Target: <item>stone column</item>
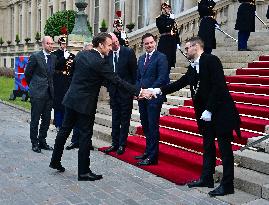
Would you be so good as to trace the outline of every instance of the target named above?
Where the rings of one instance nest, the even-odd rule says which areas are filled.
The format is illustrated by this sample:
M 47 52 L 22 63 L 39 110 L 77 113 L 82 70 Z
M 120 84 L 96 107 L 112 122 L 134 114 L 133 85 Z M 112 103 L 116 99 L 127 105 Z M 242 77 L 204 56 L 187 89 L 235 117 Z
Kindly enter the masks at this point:
M 24 42 L 24 40 L 27 36 L 28 38 L 27 33 L 27 26 L 28 28 L 27 21 L 27 12 L 28 14 L 27 10 L 27 6 L 26 1 L 23 1 L 22 4 L 22 25 L 19 26 L 22 26 L 22 31 L 21 42 Z
M 44 34 L 44 29 L 46 22 L 47 17 L 48 1 L 46 0 L 41 0 L 41 36 L 45 35 Z
M 34 42 L 35 42 L 35 36 L 37 31 L 36 27 L 37 15 L 37 5 L 36 0 L 31 0 L 31 41 Z
M 72 10 L 73 8 L 73 0 L 66 0 L 66 10 Z
M 132 0 L 125 0 L 125 9 L 124 13 L 125 11 L 124 17 L 125 15 L 125 24 L 129 24 L 129 23 L 133 22 L 132 19 Z
M 160 6 L 161 4 L 160 0 L 148 0 L 148 5 L 149 3 L 148 8 L 149 8 L 148 11 L 149 24 L 155 23 L 156 19 L 157 16 L 160 15 Z
M 59 0 L 53 0 L 53 13 L 57 12 L 59 9 Z
M 18 33 L 19 35 L 19 7 L 18 3 L 15 3 L 14 6 L 14 32 L 12 41 L 13 41 L 12 43 L 16 43 L 14 41 L 16 36 Z
M 104 18 L 105 20 L 108 24 L 109 20 L 109 1 L 107 0 L 100 0 L 99 3 L 99 28 L 101 23 L 101 22 Z M 108 26 L 109 28 L 109 25 Z
M 11 30 L 12 32 L 11 23 L 12 25 L 11 21 L 11 17 L 12 19 L 11 14 L 12 16 L 11 11 L 11 7 L 8 7 L 7 10 L 7 25 L 9 25 L 7 29 L 5 37 L 5 41 L 10 40 L 11 40 L 11 34 L 12 36 Z
M 184 0 L 184 11 L 185 11 L 193 7 L 197 6 L 197 1 L 193 0 Z

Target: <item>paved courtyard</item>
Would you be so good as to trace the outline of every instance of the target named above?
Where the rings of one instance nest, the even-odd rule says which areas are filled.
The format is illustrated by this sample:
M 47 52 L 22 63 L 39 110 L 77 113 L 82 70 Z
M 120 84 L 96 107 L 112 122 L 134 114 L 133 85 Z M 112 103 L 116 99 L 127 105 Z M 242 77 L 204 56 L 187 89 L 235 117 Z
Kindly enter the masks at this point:
M 226 202 L 225 198 L 218 199 L 209 197 L 206 193 L 208 190 L 189 189 L 185 186 L 178 186 L 164 179 L 158 177 L 140 169 L 97 151 L 91 151 L 91 167 L 92 171 L 98 174 L 103 174 L 103 179 L 99 181 L 89 182 L 77 182 L 77 150 L 65 151 L 62 163 L 66 170 L 64 173 L 59 173 L 53 170 L 48 167 L 50 160 L 51 152 L 42 150 L 41 154 L 36 153 L 31 150 L 31 145 L 29 137 L 29 124 L 30 114 L 12 107 L 5 105 L 0 102 L 0 205 L 18 205 L 47 204 L 68 205 L 72 204 L 87 205 L 91 204 L 110 205 L 117 205 L 121 204 L 132 205 L 148 205 L 159 204 L 166 205 L 183 204 L 190 205 L 194 204 L 205 205 L 231 204 Z M 253 201 L 245 204 L 267 204 L 264 200 L 259 201 L 251 198 L 247 199 L 241 192 L 231 196 L 235 204 L 241 204 L 247 201 Z M 47 140 L 48 144 L 53 145 L 56 133 L 51 126 Z

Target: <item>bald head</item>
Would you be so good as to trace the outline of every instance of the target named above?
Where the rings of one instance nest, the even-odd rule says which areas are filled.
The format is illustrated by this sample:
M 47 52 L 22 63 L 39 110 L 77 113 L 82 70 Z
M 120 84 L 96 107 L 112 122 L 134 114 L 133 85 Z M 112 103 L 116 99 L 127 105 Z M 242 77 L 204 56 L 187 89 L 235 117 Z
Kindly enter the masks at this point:
M 48 36 L 44 36 L 42 40 L 42 44 L 43 50 L 44 50 L 48 53 L 50 53 L 53 49 L 54 42 L 52 38 L 53 37 Z
M 110 34 L 111 35 L 112 39 L 112 49 L 113 51 L 117 51 L 118 50 L 120 46 L 119 41 L 116 35 L 112 32 L 108 34 Z

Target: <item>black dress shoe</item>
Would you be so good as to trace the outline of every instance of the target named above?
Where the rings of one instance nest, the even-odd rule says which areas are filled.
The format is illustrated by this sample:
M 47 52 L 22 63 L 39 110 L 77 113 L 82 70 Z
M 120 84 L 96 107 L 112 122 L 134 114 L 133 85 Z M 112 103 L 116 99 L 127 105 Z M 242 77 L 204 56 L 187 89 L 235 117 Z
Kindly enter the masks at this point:
M 102 175 L 98 175 L 91 172 L 86 174 L 80 175 L 78 177 L 78 181 L 92 181 L 99 180 L 103 178 Z
M 137 163 L 138 166 L 141 166 L 154 165 L 158 164 L 158 161 L 157 160 L 153 160 L 149 158 L 147 158 L 143 160 L 138 162 Z
M 64 149 L 68 150 L 75 149 L 75 148 L 79 148 L 79 144 L 77 143 L 72 143 L 72 142 Z
M 53 169 L 57 169 L 59 172 L 64 172 L 65 170 L 65 168 L 60 164 L 62 163 L 50 163 L 49 167 Z
M 110 147 L 104 150 L 103 152 L 107 154 L 110 152 L 117 151 L 118 148 L 114 146 L 110 146 Z
M 209 180 L 200 179 L 196 181 L 194 181 L 192 182 L 187 184 L 187 185 L 189 188 L 196 187 L 203 187 L 214 188 L 214 181 L 213 179 Z
M 213 190 L 208 193 L 210 197 L 221 196 L 227 195 L 230 194 L 234 194 L 234 187 L 233 185 L 229 186 L 226 186 L 220 185 L 215 189 Z
M 138 160 L 140 159 L 143 160 L 147 158 L 147 154 L 145 152 L 144 154 L 137 156 L 135 156 L 135 159 L 139 159 Z
M 41 150 L 39 146 L 37 145 L 33 145 L 32 148 L 33 151 L 39 153 L 41 153 Z
M 125 147 L 124 146 L 120 146 L 117 151 L 118 156 L 119 155 L 122 155 L 125 151 Z
M 41 149 L 48 150 L 53 150 L 53 148 L 46 143 L 43 143 L 39 145 L 40 150 Z

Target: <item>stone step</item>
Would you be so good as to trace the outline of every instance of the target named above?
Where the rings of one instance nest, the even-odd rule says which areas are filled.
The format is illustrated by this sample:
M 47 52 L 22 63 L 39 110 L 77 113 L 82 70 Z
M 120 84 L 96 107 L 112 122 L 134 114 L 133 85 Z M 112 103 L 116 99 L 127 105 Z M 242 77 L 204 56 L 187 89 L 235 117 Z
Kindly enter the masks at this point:
M 96 113 L 95 118 L 95 124 L 101 125 L 107 127 L 111 128 L 112 126 L 112 121 L 111 116 L 99 113 Z M 140 123 L 133 121 L 130 122 L 129 133 L 134 134 L 136 131 L 136 127 L 140 126 Z
M 267 153 L 254 151 L 252 150 L 247 150 L 247 149 L 243 151 L 238 151 L 234 152 L 235 160 L 239 167 L 243 167 L 249 169 L 254 170 L 261 173 L 269 175 L 269 154 Z
M 253 205 L 257 205 L 268 204 L 268 201 L 265 200 L 253 195 L 242 191 L 237 189 L 235 189 L 235 193 L 233 194 L 222 196 L 215 197 L 215 198 L 227 203 L 228 204 L 237 205 L 235 204 Z M 203 193 L 207 193 L 212 190 L 211 188 L 203 187 L 199 187 L 198 190 Z M 258 201 L 261 203 L 254 203 L 258 199 L 263 201 Z M 219 183 L 217 183 L 216 182 L 215 187 L 219 186 Z M 266 202 L 267 203 L 262 203 L 262 202 Z
M 269 199 L 269 175 L 264 174 L 251 170 L 244 168 L 238 167 L 234 167 L 235 178 L 234 179 L 234 184 L 235 188 L 239 189 L 250 194 L 266 199 Z M 216 167 L 216 171 L 215 178 L 218 182 L 221 179 L 223 171 L 223 166 L 221 165 Z
M 93 139 L 92 137 L 93 146 L 99 148 L 104 146 L 108 146 L 110 145 L 112 140 L 111 135 L 111 131 L 113 130 L 109 127 L 103 126 L 104 125 L 94 124 L 93 131 Z
M 268 139 L 266 140 L 265 140 L 255 145 L 254 148 L 260 149 L 264 151 L 265 153 L 269 153 L 269 139 Z M 248 139 L 248 143 L 254 142 L 255 141 L 263 137 L 264 136 L 261 136 L 257 137 Z M 265 128 L 265 133 L 269 134 L 269 126 L 268 124 Z

